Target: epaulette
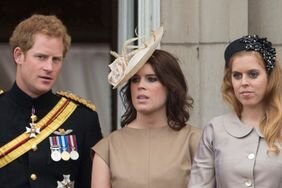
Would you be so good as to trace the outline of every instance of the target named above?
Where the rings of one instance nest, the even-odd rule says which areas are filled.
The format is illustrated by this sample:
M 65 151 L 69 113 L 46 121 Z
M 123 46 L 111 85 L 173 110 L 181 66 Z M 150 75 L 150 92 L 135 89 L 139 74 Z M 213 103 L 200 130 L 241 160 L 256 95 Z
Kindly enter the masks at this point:
M 4 91 L 0 89 L 0 95 L 4 93 Z
M 79 103 L 80 104 L 81 104 L 89 108 L 94 111 L 96 111 L 96 106 L 91 102 L 85 99 L 70 92 L 63 91 L 59 91 L 57 92 L 56 93 L 56 94 L 67 98 Z

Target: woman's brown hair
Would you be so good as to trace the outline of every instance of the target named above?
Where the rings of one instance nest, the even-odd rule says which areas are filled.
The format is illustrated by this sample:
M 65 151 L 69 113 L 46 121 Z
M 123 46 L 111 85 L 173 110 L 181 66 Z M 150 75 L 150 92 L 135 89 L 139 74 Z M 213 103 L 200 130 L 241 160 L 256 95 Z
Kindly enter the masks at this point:
M 177 59 L 171 54 L 163 50 L 155 50 L 153 54 L 149 59 L 147 63 L 151 65 L 156 75 L 162 84 L 167 88 L 168 94 L 166 105 L 166 112 L 168 120 L 168 124 L 171 128 L 175 130 L 179 130 L 185 126 L 190 117 L 190 111 L 193 107 L 193 101 L 192 97 L 188 93 L 188 87 L 186 82 L 185 77 L 181 69 Z M 130 79 L 127 84 L 122 88 L 120 93 L 122 98 L 122 101 L 125 107 L 125 112 L 122 117 L 121 126 L 123 127 L 133 121 L 136 117 L 137 113 L 133 105 L 131 97 L 130 84 Z

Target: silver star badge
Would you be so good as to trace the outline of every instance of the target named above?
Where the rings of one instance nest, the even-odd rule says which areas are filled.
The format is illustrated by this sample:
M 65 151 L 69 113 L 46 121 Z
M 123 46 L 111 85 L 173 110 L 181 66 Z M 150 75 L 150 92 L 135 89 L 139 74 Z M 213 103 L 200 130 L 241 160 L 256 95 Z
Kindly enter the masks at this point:
M 32 138 L 36 137 L 37 136 L 35 135 L 40 133 L 40 128 L 36 128 L 31 122 L 30 124 L 31 128 L 27 127 L 26 128 L 26 133 L 29 133 L 31 135 L 28 137 Z
M 61 181 L 57 181 L 57 188 L 74 188 L 74 181 L 71 181 L 70 179 L 70 175 L 63 175 L 64 179 Z
M 35 135 L 40 133 L 40 128 L 36 128 L 36 124 L 35 122 L 37 118 L 35 115 L 32 115 L 31 118 L 32 122 L 30 124 L 30 128 L 28 127 L 26 127 L 26 133 L 30 134 L 30 136 L 28 137 L 32 138 L 36 137 L 37 136 Z

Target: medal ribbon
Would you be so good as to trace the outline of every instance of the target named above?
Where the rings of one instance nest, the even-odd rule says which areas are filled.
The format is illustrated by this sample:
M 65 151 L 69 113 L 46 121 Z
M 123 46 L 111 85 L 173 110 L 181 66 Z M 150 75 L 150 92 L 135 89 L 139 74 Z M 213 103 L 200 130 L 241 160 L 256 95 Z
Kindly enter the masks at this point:
M 70 146 L 69 145 L 70 153 L 70 158 L 73 160 L 77 160 L 79 157 L 79 155 L 77 151 L 77 147 L 76 136 L 74 135 L 70 135 L 66 138 L 68 138 L 68 142 Z
M 76 136 L 74 135 L 69 135 L 68 139 L 71 140 L 69 142 L 71 145 L 71 150 L 73 151 L 77 151 L 77 147 Z
M 51 151 L 56 150 L 58 151 L 60 149 L 60 145 L 57 140 L 56 136 L 51 136 L 53 137 L 49 137 L 50 147 Z
M 67 145 L 65 141 L 65 137 L 66 136 L 62 135 L 60 137 L 60 142 L 62 147 L 60 148 L 62 148 L 61 152 L 66 151 L 68 151 L 67 148 L 68 150 Z

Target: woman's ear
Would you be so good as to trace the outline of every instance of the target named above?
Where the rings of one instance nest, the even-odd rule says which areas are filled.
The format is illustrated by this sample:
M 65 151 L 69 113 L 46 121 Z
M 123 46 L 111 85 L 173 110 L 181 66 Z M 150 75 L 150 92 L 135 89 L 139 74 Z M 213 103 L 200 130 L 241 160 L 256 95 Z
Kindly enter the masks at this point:
M 24 59 L 24 54 L 20 47 L 16 47 L 13 52 L 13 54 L 14 60 L 16 64 L 22 64 L 22 63 Z

